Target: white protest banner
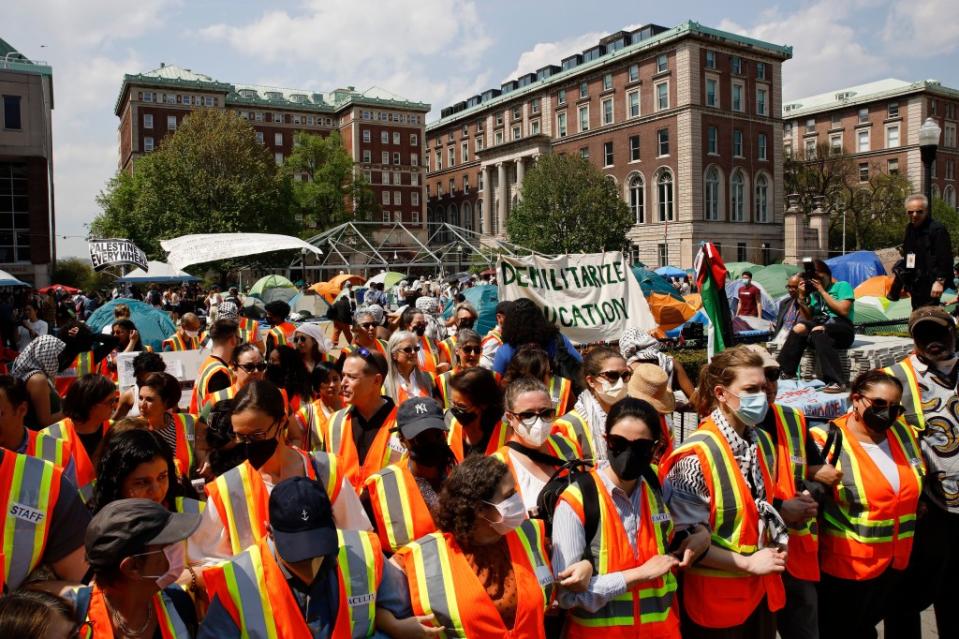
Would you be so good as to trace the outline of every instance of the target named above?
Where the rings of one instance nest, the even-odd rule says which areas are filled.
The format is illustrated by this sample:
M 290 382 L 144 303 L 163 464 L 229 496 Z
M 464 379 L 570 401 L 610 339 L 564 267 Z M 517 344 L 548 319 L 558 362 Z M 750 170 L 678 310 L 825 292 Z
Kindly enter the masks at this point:
M 501 257 L 497 269 L 499 300 L 530 299 L 541 307 L 547 319 L 557 325 L 572 342 L 581 343 L 618 340 L 627 327 L 636 327 L 653 331 L 657 326 L 638 282 L 630 270 L 628 263 L 619 251 L 593 254 L 572 254 L 554 258 L 534 256 L 519 258 Z
M 283 235 L 255 233 L 215 233 L 188 235 L 161 241 L 161 246 L 168 254 L 168 263 L 178 270 L 191 265 L 282 250 L 305 250 L 320 255 L 324 254 L 322 250 L 298 238 Z
M 91 261 L 95 271 L 106 267 L 127 264 L 137 265 L 146 271 L 148 265 L 147 258 L 144 252 L 131 241 L 124 239 L 103 239 L 99 240 L 92 240 L 88 242 Z

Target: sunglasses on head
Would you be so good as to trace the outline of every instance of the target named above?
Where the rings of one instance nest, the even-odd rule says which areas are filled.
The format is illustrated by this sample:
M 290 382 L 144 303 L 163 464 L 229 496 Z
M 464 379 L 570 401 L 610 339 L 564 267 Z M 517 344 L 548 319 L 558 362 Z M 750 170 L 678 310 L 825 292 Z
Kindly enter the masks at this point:
M 615 383 L 621 379 L 625 382 L 628 382 L 632 375 L 632 370 L 627 370 L 625 371 L 604 371 L 599 373 L 599 376 L 605 379 L 611 383 Z
M 258 372 L 262 372 L 266 370 L 268 366 L 265 362 L 256 363 L 238 364 L 238 367 L 248 373 Z

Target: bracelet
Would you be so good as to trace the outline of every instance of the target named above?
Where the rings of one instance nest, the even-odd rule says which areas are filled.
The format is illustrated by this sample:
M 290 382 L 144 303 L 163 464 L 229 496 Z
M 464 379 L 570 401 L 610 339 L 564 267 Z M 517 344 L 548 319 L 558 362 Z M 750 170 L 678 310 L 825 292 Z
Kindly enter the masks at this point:
M 187 565 L 187 569 L 191 575 L 191 583 L 189 587 L 189 591 L 196 593 L 198 589 L 196 573 L 191 565 Z

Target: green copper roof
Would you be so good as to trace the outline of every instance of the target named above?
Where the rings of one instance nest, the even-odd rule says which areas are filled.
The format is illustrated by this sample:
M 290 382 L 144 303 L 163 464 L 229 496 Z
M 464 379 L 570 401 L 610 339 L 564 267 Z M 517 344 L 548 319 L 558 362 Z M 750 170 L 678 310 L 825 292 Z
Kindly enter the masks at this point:
M 911 82 L 890 78 L 839 89 L 786 102 L 783 105 L 783 119 L 792 119 L 839 108 L 850 107 L 880 100 L 889 99 L 923 91 L 927 91 L 955 99 L 959 96 L 959 90 L 942 86 L 940 82 L 934 79 Z
M 0 70 L 6 70 L 43 75 L 52 76 L 52 70 L 50 66 L 44 62 L 31 60 L 22 54 L 6 41 L 0 38 Z
M 518 97 L 538 91 L 547 86 L 569 81 L 569 79 L 612 63 L 637 52 L 642 51 L 690 36 L 698 36 L 710 39 L 724 40 L 736 45 L 755 49 L 763 53 L 786 60 L 792 58 L 792 47 L 774 44 L 704 26 L 694 21 L 686 21 L 668 30 L 602 56 L 596 59 L 559 72 L 548 77 L 482 102 L 474 106 L 440 119 L 427 126 L 427 132 L 440 128 L 465 117 L 471 116 L 492 106 L 509 102 Z

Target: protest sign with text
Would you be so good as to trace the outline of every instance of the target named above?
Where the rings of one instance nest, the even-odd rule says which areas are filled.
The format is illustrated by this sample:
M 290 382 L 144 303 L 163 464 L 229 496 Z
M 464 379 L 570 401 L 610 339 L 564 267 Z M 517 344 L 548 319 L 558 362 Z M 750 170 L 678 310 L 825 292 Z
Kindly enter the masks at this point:
M 542 308 L 547 319 L 557 325 L 570 340 L 581 343 L 618 340 L 627 326 L 651 330 L 656 329 L 656 324 L 638 282 L 631 272 L 628 263 L 620 251 L 592 254 L 572 254 L 554 258 L 535 256 L 519 258 L 502 257 L 497 265 L 499 294 L 499 300 L 530 299 Z
M 144 270 L 148 268 L 147 258 L 144 252 L 131 241 L 124 239 L 89 240 L 89 249 L 91 261 L 95 271 L 107 267 L 127 264 L 138 266 Z

